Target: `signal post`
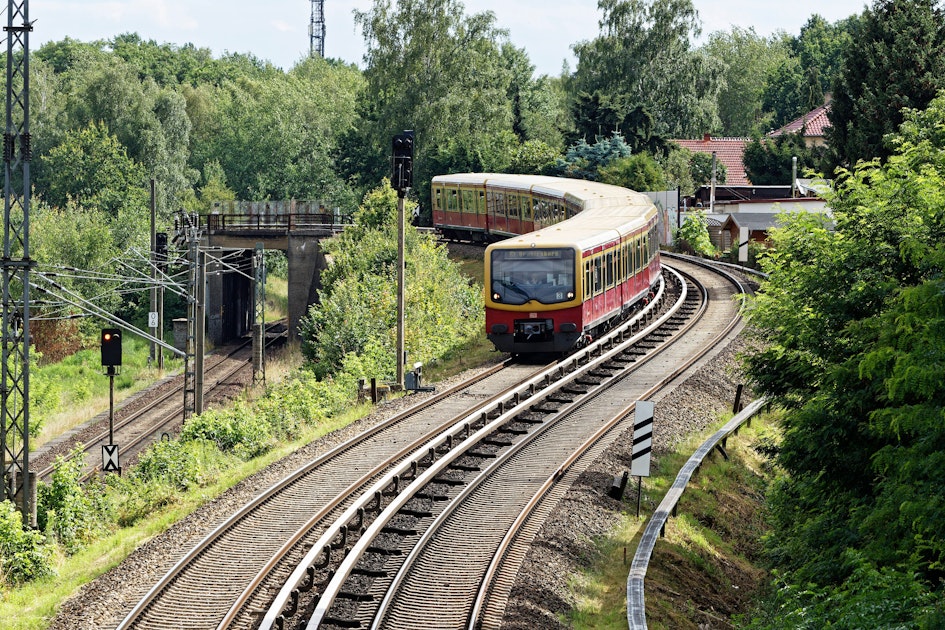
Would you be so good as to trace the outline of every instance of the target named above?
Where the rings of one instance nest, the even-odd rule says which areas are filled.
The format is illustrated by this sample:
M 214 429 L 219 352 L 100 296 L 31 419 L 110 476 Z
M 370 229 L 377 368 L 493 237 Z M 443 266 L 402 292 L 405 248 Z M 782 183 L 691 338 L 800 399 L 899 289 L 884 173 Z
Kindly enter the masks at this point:
M 103 446 L 102 454 L 103 458 L 102 467 L 103 472 L 116 472 L 121 475 L 118 445 L 114 444 L 113 426 L 114 416 L 114 378 L 119 372 L 122 361 L 121 329 L 109 328 L 101 330 L 101 355 L 102 365 L 105 369 L 110 381 L 109 392 L 109 433 L 108 444 Z

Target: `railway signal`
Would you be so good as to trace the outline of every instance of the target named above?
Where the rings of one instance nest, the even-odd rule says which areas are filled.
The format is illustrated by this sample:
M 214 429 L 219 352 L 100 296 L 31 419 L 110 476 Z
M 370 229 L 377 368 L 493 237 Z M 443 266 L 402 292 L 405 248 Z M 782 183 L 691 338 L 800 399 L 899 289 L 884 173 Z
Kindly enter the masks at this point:
M 101 331 L 101 358 L 102 366 L 109 368 L 108 373 L 113 373 L 113 368 L 121 366 L 122 362 L 121 330 L 114 328 L 108 328 Z
M 392 143 L 393 152 L 392 171 L 392 186 L 403 196 L 407 189 L 412 188 L 412 166 L 414 150 L 414 135 L 413 131 L 405 131 L 404 133 L 394 136 Z

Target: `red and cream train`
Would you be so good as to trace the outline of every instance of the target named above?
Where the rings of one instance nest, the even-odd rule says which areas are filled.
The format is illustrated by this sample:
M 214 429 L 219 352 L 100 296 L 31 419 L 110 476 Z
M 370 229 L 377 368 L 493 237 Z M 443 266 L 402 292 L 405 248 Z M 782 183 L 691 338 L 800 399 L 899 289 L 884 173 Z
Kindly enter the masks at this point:
M 518 354 L 549 352 L 563 354 L 583 345 L 625 315 L 650 293 L 661 272 L 657 229 L 658 211 L 648 197 L 624 188 L 582 180 L 538 176 L 469 173 L 434 177 L 432 184 L 433 223 L 445 236 L 493 243 L 485 251 L 486 333 L 498 350 Z

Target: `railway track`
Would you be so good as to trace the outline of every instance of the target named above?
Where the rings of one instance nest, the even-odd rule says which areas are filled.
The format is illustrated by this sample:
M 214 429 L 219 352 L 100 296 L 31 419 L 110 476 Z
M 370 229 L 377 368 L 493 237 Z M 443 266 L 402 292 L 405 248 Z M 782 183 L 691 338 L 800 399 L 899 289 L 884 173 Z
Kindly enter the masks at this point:
M 645 315 L 564 363 L 545 367 L 508 365 L 439 395 L 427 406 L 415 408 L 326 453 L 256 499 L 212 532 L 156 584 L 125 617 L 118 628 L 395 627 L 464 627 L 474 609 L 473 622 L 486 625 L 496 614 L 527 535 L 564 481 L 612 437 L 622 432 L 622 419 L 636 397 L 679 376 L 681 358 L 709 345 L 724 325 L 713 325 L 714 333 L 703 332 L 704 322 L 713 319 L 735 320 L 733 305 L 723 317 L 720 306 L 735 289 L 712 286 L 706 290 L 690 290 L 673 312 Z M 433 620 L 419 616 L 430 600 L 436 602 Z M 701 311 L 700 327 L 682 330 Z M 493 577 L 475 594 L 487 571 Z M 686 348 L 672 353 L 657 350 L 669 346 Z M 524 518 L 522 504 L 535 504 Z M 455 597 L 440 592 L 445 583 Z
M 183 375 L 167 379 L 156 387 L 141 394 L 140 398 L 114 411 L 113 441 L 121 447 L 122 462 L 132 462 L 139 453 L 162 436 L 176 431 L 183 420 Z M 75 448 L 81 445 L 85 463 L 80 481 L 86 481 L 100 472 L 102 446 L 109 444 L 109 422 L 107 416 L 96 420 L 84 429 L 62 439 L 39 452 L 35 458 L 38 478 L 48 482 L 55 469 L 57 456 L 69 460 L 76 455 Z M 229 390 L 243 388 L 232 381 L 237 374 L 251 368 L 251 341 L 242 341 L 205 358 L 204 392 L 208 401 L 216 397 L 228 397 Z

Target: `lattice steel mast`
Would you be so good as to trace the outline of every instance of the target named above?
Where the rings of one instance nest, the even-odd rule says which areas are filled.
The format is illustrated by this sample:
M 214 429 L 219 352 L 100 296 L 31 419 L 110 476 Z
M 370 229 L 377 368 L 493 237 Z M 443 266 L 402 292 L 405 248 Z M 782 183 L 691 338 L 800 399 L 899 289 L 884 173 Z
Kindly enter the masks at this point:
M 310 42 L 310 56 L 314 56 L 316 52 L 320 56 L 324 59 L 325 53 L 325 42 L 326 26 L 324 16 L 324 0 L 311 0 L 311 20 L 309 28 Z
M 30 257 L 29 242 L 30 180 L 31 150 L 29 124 L 29 34 L 32 29 L 28 16 L 28 0 L 9 0 L 8 5 L 8 20 L 5 29 L 7 44 L 6 102 L 6 129 L 4 137 L 5 188 L 3 257 L 0 266 L 3 275 L 2 360 L 0 387 L 2 406 L 0 413 L 0 473 L 3 481 L 0 499 L 12 499 L 19 507 L 27 524 L 35 525 L 35 506 L 33 496 L 33 484 L 29 472 L 29 408 L 30 328 L 29 271 L 34 264 Z

